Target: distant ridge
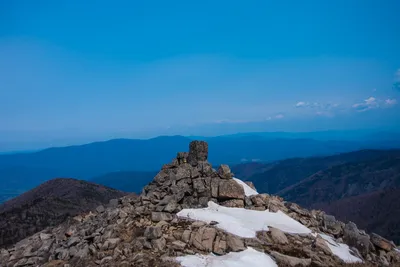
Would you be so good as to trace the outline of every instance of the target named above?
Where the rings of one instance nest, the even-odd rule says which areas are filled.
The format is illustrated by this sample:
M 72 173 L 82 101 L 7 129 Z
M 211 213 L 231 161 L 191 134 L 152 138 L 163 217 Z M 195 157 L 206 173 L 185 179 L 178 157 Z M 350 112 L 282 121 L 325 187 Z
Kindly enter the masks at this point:
M 182 136 L 162 136 L 144 140 L 138 139 L 116 139 L 100 142 L 65 147 L 51 148 L 29 153 L 6 155 L 0 155 L 0 199 L 7 199 L 1 195 L 7 190 L 7 195 L 28 190 L 54 177 L 75 177 L 79 179 L 87 180 L 113 172 L 153 172 L 161 167 L 166 162 L 170 160 L 171 155 L 177 150 L 184 150 L 189 144 L 192 139 Z M 278 139 L 272 140 L 252 137 L 236 138 L 215 137 L 207 139 L 210 146 L 210 160 L 216 164 L 224 162 L 230 164 L 238 164 L 245 158 L 265 162 L 284 159 L 290 157 L 305 157 L 319 155 L 327 155 L 359 149 L 360 145 L 354 142 L 328 141 L 318 141 L 310 139 Z

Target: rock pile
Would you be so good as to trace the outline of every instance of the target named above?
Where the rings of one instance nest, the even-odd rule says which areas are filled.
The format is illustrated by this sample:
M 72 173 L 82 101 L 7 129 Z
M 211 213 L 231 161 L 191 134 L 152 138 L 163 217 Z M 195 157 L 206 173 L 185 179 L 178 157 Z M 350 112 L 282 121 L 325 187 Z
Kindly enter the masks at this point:
M 265 194 L 247 194 L 254 187 L 251 183 L 245 184 L 235 179 L 227 165 L 221 165 L 216 171 L 208 161 L 208 146 L 206 142 L 192 141 L 189 152 L 180 152 L 172 162 L 163 166 L 152 182 L 144 188 L 140 196 L 126 196 L 117 200 L 111 200 L 109 206 L 99 206 L 94 213 L 83 214 L 70 219 L 57 227 L 49 228 L 17 243 L 13 248 L 0 250 L 0 266 L 153 266 L 180 266 L 176 259 L 178 256 L 213 253 L 217 255 L 243 251 L 248 247 L 267 253 L 281 266 L 347 266 L 332 250 L 326 238 L 349 244 L 352 254 L 371 266 L 393 266 L 400 261 L 400 255 L 393 243 L 375 234 L 369 235 L 352 223 L 345 224 L 320 211 L 308 211 L 293 203 L 285 202 L 282 198 Z M 207 207 L 209 201 L 231 208 L 241 208 L 258 211 L 283 212 L 295 220 L 312 230 L 312 234 L 291 234 L 270 226 L 268 231 L 258 231 L 256 236 L 252 238 L 240 237 L 219 228 L 217 221 L 203 222 L 177 216 L 181 210 Z

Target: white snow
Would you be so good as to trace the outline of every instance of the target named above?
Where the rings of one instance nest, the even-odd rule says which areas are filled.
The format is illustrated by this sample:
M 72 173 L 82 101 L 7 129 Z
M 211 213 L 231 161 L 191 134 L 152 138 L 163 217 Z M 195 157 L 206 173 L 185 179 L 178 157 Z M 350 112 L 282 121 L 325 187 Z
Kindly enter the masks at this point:
M 177 261 L 184 267 L 278 267 L 277 265 L 271 257 L 265 253 L 259 252 L 251 248 L 247 248 L 246 250 L 239 252 L 231 252 L 225 255 L 221 256 L 217 256 L 212 254 L 208 255 L 188 255 L 177 258 Z
M 337 256 L 345 262 L 348 263 L 352 263 L 361 262 L 363 261 L 359 258 L 351 254 L 348 245 L 340 243 L 337 243 L 337 242 L 333 240 L 333 238 L 327 235 L 323 234 L 318 234 L 325 240 L 333 254 Z
M 277 213 L 267 211 L 259 211 L 240 208 L 232 208 L 224 207 L 210 201 L 207 208 L 199 209 L 184 209 L 177 213 L 177 217 L 189 218 L 195 220 L 203 221 L 209 223 L 212 221 L 218 222 L 217 227 L 230 233 L 246 238 L 252 238 L 256 236 L 256 232 L 262 230 L 269 231 L 268 226 L 276 228 L 288 233 L 303 234 L 307 234 L 311 233 L 311 230 L 282 212 L 278 211 Z
M 234 180 L 244 188 L 245 194 L 245 195 L 249 197 L 250 196 L 259 194 L 258 193 L 258 192 L 249 186 L 244 182 L 241 180 L 237 178 L 233 178 Z

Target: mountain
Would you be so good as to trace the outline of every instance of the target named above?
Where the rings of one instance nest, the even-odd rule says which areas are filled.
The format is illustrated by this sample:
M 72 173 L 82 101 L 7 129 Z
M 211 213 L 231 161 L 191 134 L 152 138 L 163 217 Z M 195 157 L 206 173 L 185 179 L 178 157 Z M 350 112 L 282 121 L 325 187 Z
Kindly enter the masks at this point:
M 375 234 L 368 234 L 352 223 L 344 223 L 320 211 L 309 211 L 294 203 L 288 202 L 279 197 L 266 194 L 260 194 L 249 184 L 233 177 L 228 165 L 220 165 L 216 171 L 207 160 L 208 148 L 207 143 L 193 140 L 189 147 L 189 152 L 175 153 L 176 157 L 169 164 L 165 164 L 150 183 L 146 185 L 139 197 L 124 196 L 105 209 L 96 209 L 94 213 L 84 214 L 24 239 L 11 248 L 0 250 L 0 266 L 110 266 L 142 266 L 155 267 L 180 266 L 184 267 L 229 266 L 275 267 L 280 266 L 397 266 L 400 261 L 400 253 L 392 242 Z
M 322 210 L 345 222 L 351 221 L 356 222 L 358 226 L 371 232 L 374 232 L 386 237 L 390 238 L 398 244 L 400 243 L 400 204 L 399 200 L 400 192 L 400 188 L 390 188 L 345 198 L 330 202 L 315 203 L 311 207 Z
M 294 158 L 268 163 L 252 163 L 236 165 L 232 167 L 233 172 L 241 177 L 251 180 L 260 191 L 271 193 L 277 193 L 284 189 L 297 183 L 320 171 L 324 170 L 333 166 L 344 164 L 344 163 L 372 161 L 383 157 L 395 157 L 400 156 L 400 150 L 393 149 L 395 150 L 365 150 L 355 151 L 347 153 L 343 153 L 331 156 L 300 158 Z
M 278 192 L 277 193 L 289 201 L 295 202 L 309 208 L 318 208 L 334 215 L 344 221 L 353 221 L 370 231 L 376 232 L 386 237 L 390 237 L 397 242 L 400 242 L 400 207 L 397 199 L 400 192 L 400 154 L 393 152 L 376 159 L 359 162 L 354 162 L 346 163 L 330 167 L 325 170 L 319 171 L 307 178 Z
M 400 155 L 390 154 L 376 159 L 359 162 L 352 162 L 333 166 L 325 170 L 320 171 L 301 181 L 278 192 L 278 194 L 290 201 L 294 201 L 307 207 L 312 207 L 315 203 L 328 202 L 332 202 L 344 198 L 386 189 L 395 188 L 400 187 Z
M 303 132 L 261 132 L 239 133 L 235 134 L 223 135 L 220 137 L 229 138 L 233 138 L 254 137 L 266 139 L 309 139 L 323 141 L 341 140 L 342 141 L 356 141 L 362 143 L 369 143 L 370 146 L 373 142 L 376 148 L 380 146 L 383 147 L 387 146 L 392 147 L 396 144 L 397 147 L 400 143 L 399 132 L 394 130 L 390 131 L 381 131 L 364 129 L 362 130 L 348 130 L 344 131 L 336 130 L 325 131 Z
M 104 175 L 93 178 L 89 180 L 94 183 L 103 185 L 117 189 L 122 191 L 129 192 L 140 193 L 143 187 L 149 183 L 154 177 L 158 173 L 154 172 L 149 172 L 127 171 L 122 171 L 120 172 L 116 172 L 108 173 Z
M 191 139 L 180 136 L 163 136 L 147 140 L 129 139 L 118 139 L 75 146 L 52 148 L 30 153 L 0 155 L 0 199 L 6 199 L 12 196 L 30 189 L 42 183 L 55 177 L 75 177 L 79 179 L 88 180 L 108 173 L 133 171 L 142 172 L 152 172 L 160 168 L 164 162 L 169 161 L 172 155 L 178 151 L 184 150 L 189 144 Z M 360 144 L 355 142 L 341 141 L 319 141 L 308 139 L 266 139 L 249 136 L 238 138 L 229 138 L 221 137 L 207 138 L 210 148 L 210 160 L 216 164 L 222 163 L 235 164 L 245 161 L 270 161 L 283 159 L 289 157 L 304 157 L 318 155 L 325 155 L 358 149 Z
M 49 226 L 57 225 L 68 218 L 90 210 L 94 210 L 99 205 L 108 203 L 112 199 L 118 198 L 128 194 L 127 193 L 92 183 L 87 182 L 80 180 L 59 178 L 48 181 L 33 189 L 0 205 L 0 247 L 8 246 Z

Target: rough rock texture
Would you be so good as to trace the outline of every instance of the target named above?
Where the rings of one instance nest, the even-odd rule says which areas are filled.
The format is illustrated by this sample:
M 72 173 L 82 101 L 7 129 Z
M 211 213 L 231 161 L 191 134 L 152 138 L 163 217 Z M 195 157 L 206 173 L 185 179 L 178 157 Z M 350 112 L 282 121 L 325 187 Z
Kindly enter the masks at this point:
M 139 197 L 126 196 L 109 206 L 97 209 L 96 213 L 83 214 L 68 220 L 56 227 L 49 228 L 19 242 L 12 248 L 0 251 L 0 266 L 152 266 L 180 266 L 173 259 L 177 256 L 199 253 L 204 254 L 214 253 L 218 255 L 241 251 L 249 247 L 270 254 L 280 266 L 346 266 L 338 257 L 334 256 L 324 240 L 318 235 L 304 235 L 288 234 L 273 228 L 268 231 L 258 231 L 256 238 L 241 238 L 219 229 L 216 222 L 207 223 L 186 218 L 177 218 L 176 213 L 185 208 L 204 208 L 209 200 L 230 207 L 242 206 L 247 209 L 276 211 L 280 210 L 318 233 L 324 232 L 351 245 L 354 255 L 359 255 L 371 266 L 395 265 L 399 260 L 398 252 L 392 249 L 387 251 L 386 241 L 374 236 L 372 242 L 369 235 L 351 225 L 345 225 L 334 218 L 316 210 L 308 211 L 293 203 L 285 202 L 282 198 L 263 194 L 245 197 L 243 188 L 225 174 L 229 173 L 225 167 L 221 167 L 219 171 L 215 171 L 207 161 L 207 143 L 194 141 L 191 145 L 189 153 L 182 152 L 169 164 L 164 165 L 151 183 L 145 187 Z

